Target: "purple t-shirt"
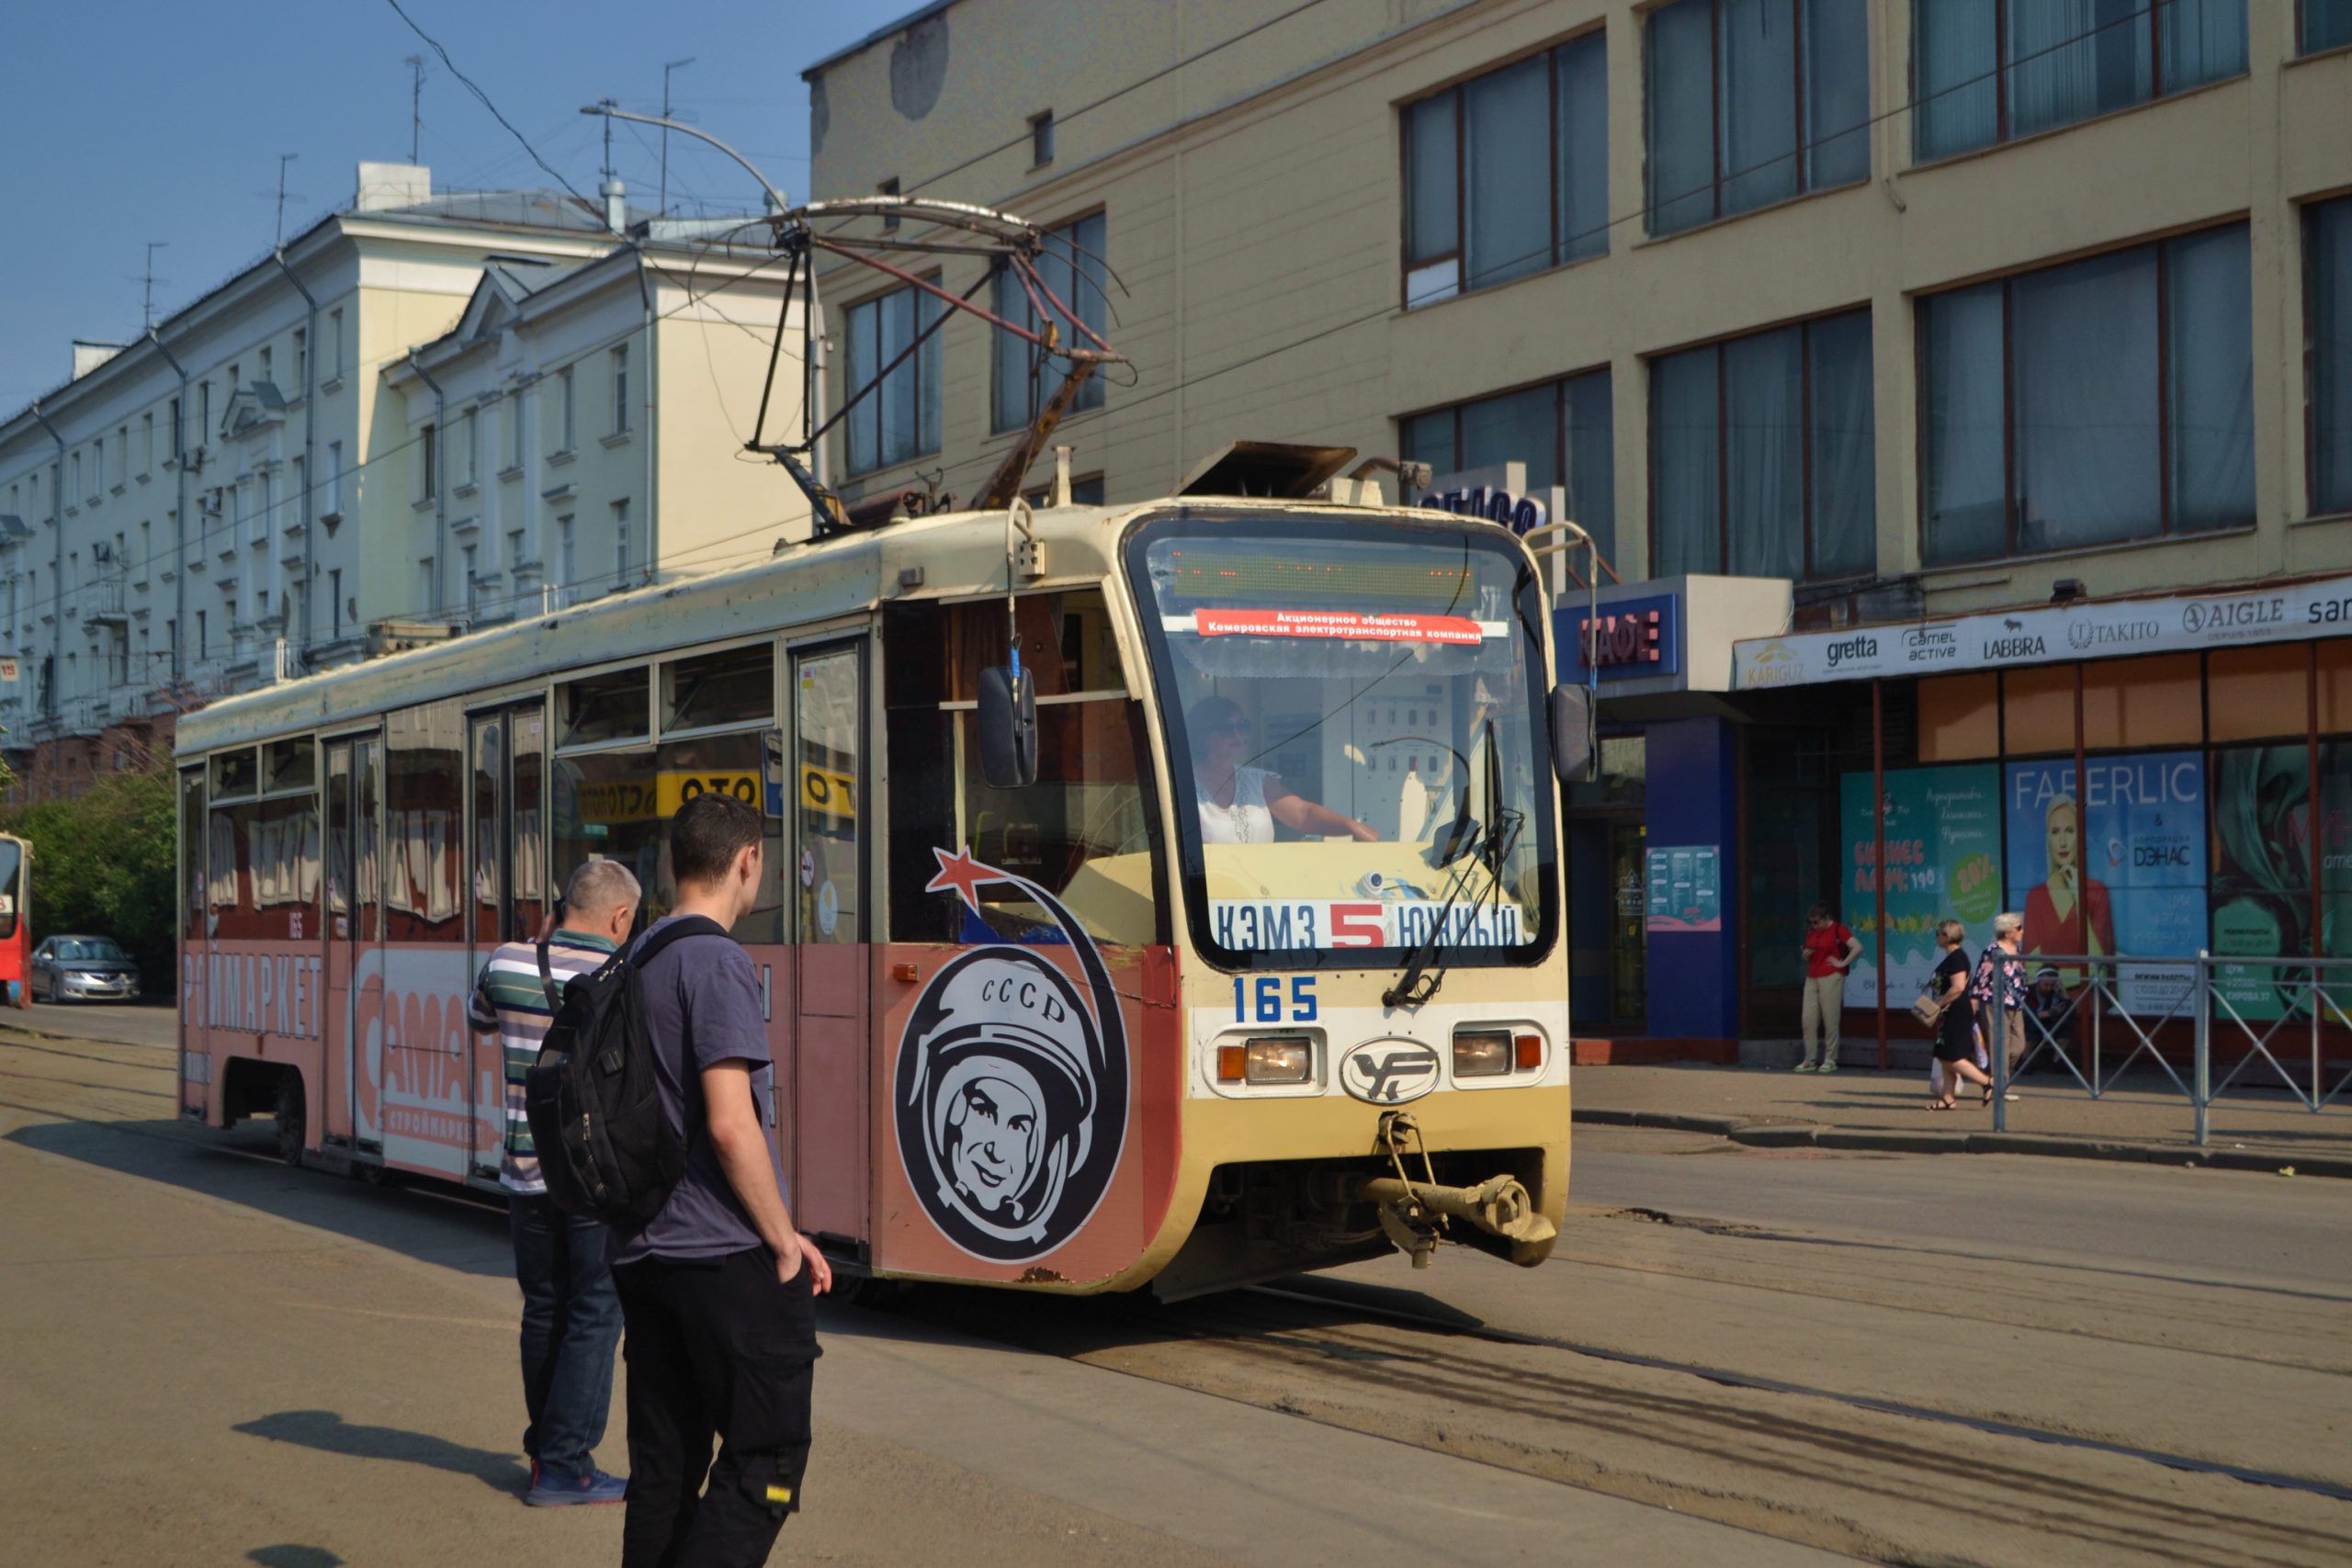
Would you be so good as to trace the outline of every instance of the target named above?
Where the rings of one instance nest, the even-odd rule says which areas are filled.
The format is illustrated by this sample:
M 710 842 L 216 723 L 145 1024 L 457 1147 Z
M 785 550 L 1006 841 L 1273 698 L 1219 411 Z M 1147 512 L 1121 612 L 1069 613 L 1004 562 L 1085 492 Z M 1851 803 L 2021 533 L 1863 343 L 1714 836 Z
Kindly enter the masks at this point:
M 755 966 L 743 948 L 730 939 L 701 934 L 681 939 L 655 955 L 640 975 L 649 1029 L 655 1043 L 658 1087 L 673 1122 L 685 1128 L 688 1146 L 684 1173 L 662 1209 L 639 1233 L 614 1233 L 610 1261 L 622 1265 L 650 1257 L 687 1259 L 718 1258 L 763 1245 L 723 1171 L 709 1134 L 700 1078 L 701 1070 L 734 1059 L 757 1064 L 750 1082 L 781 1193 L 786 1186 L 775 1134 L 772 1061 Z M 639 942 L 680 917 L 671 915 L 649 927 Z

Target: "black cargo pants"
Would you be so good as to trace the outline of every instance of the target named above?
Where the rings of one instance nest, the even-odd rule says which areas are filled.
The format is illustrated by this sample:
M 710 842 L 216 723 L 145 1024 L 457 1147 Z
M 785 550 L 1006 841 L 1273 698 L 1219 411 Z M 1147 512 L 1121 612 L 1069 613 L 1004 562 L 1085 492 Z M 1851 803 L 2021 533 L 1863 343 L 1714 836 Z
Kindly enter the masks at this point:
M 765 1562 L 786 1517 L 797 1507 L 809 1445 L 812 1363 L 818 1355 L 810 1274 L 805 1265 L 788 1284 L 777 1281 L 775 1255 L 762 1247 L 710 1260 L 643 1259 L 613 1269 L 626 1323 L 628 1447 L 630 1469 L 624 1529 L 623 1568 L 755 1568 Z

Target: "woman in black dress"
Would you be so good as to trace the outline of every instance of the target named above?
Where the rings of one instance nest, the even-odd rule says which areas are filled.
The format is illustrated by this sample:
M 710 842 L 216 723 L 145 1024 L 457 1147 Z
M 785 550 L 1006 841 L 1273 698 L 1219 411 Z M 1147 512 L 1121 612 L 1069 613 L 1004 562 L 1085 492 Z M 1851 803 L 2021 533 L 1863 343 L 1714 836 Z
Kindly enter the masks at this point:
M 1971 966 L 1963 947 L 1967 930 L 1958 919 L 1945 919 L 1938 926 L 1937 940 L 1945 953 L 1933 973 L 1940 1009 L 1933 1054 L 1942 1069 L 1942 1092 L 1931 1095 L 1929 1110 L 1949 1111 L 1957 1106 L 1951 1092 L 1957 1077 L 1989 1086 L 1990 1078 L 1974 1063 L 1973 1003 L 1968 994 Z

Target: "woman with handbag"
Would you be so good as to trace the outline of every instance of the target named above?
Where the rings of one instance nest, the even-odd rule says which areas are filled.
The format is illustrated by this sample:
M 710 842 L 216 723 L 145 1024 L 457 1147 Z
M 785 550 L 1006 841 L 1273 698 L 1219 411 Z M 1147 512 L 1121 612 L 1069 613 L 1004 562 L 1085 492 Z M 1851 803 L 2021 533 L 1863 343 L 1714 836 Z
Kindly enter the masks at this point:
M 1943 1070 L 1940 1089 L 1931 1090 L 1928 1110 L 1951 1111 L 1958 1104 L 1951 1092 L 1956 1077 L 1989 1086 L 1991 1079 L 1974 1064 L 1974 1020 L 1970 990 L 1971 964 L 1963 947 L 1967 929 L 1957 919 L 1946 919 L 1937 926 L 1937 942 L 1945 953 L 1933 973 L 1934 1000 L 1937 1009 L 1934 1058 Z

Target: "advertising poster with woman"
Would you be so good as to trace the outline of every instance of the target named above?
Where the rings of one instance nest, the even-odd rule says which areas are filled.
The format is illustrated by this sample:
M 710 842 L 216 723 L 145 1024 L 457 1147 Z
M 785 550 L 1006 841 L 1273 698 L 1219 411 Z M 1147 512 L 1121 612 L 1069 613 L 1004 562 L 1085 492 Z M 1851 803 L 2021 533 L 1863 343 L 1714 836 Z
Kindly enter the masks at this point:
M 2006 773 L 2008 880 L 2024 915 L 2023 953 L 2056 957 L 2189 956 L 2205 946 L 2204 769 L 2200 753 L 2184 751 L 2091 759 L 2080 786 L 2071 761 L 2010 763 Z M 2118 972 L 2122 1005 L 2138 1017 L 2154 1019 L 2182 1001 L 2194 978 L 2186 965 L 2126 964 Z M 2083 969 L 2062 965 L 2062 985 L 2081 984 Z
M 1940 919 L 1956 917 L 1966 926 L 1972 955 L 1991 941 L 1991 921 L 2002 908 L 2000 774 L 1994 764 L 1896 769 L 1884 774 L 1885 933 L 1876 930 L 1878 829 L 1871 810 L 1871 774 L 1853 772 L 1841 778 L 1841 819 L 1845 876 L 1832 901 L 1839 917 L 1859 937 L 1864 952 L 1850 972 L 1845 998 L 1849 1008 L 1874 1006 L 1880 953 L 1886 953 L 1888 1005 L 1907 1008 L 1939 960 L 1934 931 Z
M 2297 742 L 2217 751 L 2213 816 L 2217 858 L 2212 896 L 2212 950 L 2217 955 L 2297 956 L 2311 953 L 2311 835 L 2313 814 L 2306 746 Z M 2346 902 L 2352 899 L 2352 746 L 2330 742 L 2320 746 L 2322 782 L 2320 810 L 2323 954 L 2339 953 Z M 2217 991 L 2247 1021 L 2276 1020 L 2291 1009 L 2301 1011 L 2302 973 L 2270 965 L 2222 965 L 2216 976 Z

